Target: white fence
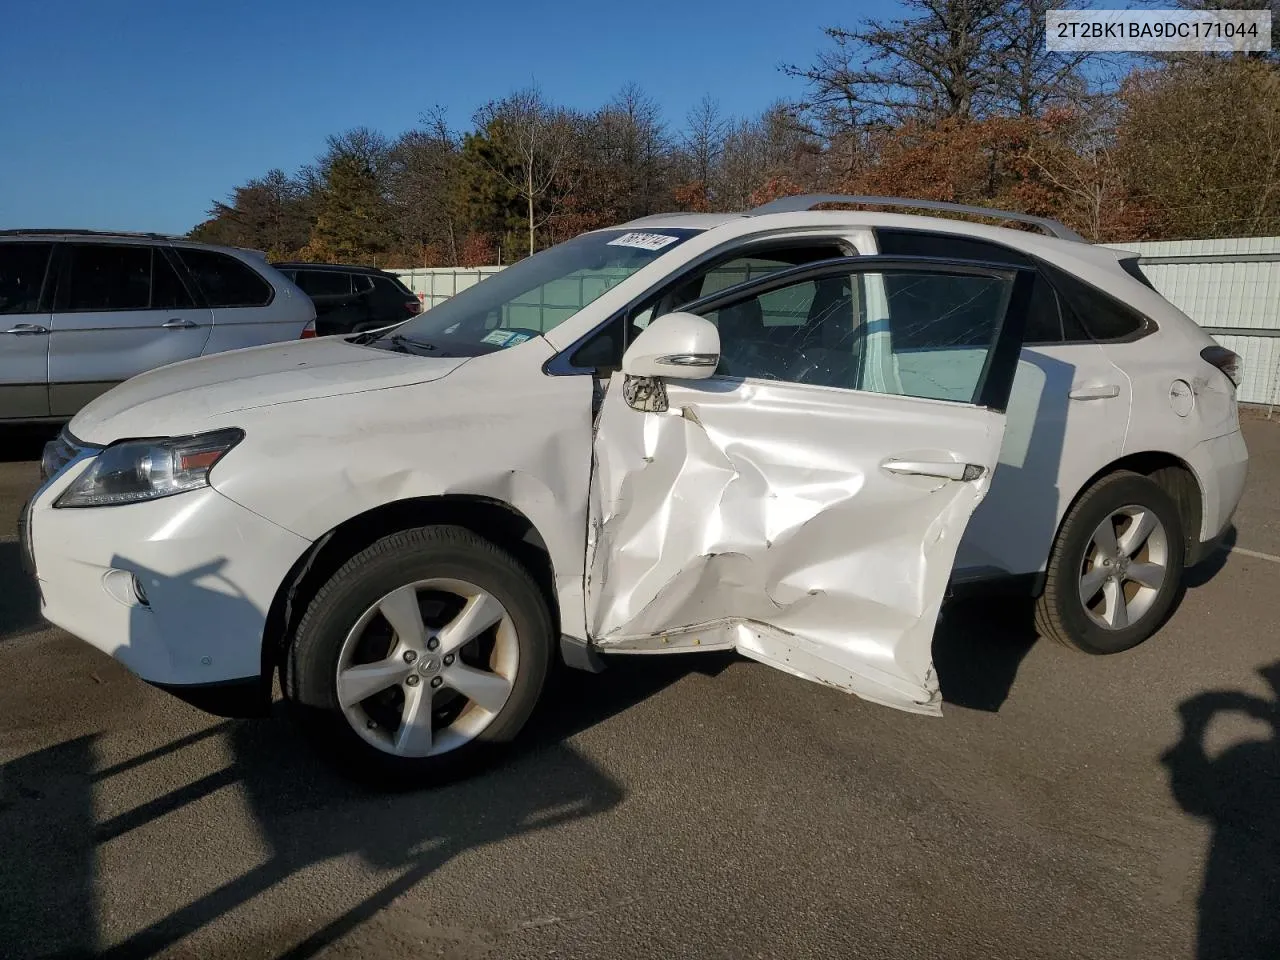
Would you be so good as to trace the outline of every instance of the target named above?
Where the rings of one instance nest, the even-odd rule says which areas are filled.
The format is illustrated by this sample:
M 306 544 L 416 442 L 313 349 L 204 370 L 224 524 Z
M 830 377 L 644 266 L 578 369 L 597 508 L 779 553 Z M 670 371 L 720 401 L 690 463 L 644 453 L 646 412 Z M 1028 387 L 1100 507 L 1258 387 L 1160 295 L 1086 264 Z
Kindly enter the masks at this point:
M 483 266 L 469 268 L 457 267 L 400 269 L 388 271 L 397 275 L 418 297 L 425 309 L 436 305 L 501 270 L 501 266 Z
M 1221 343 L 1242 357 L 1244 370 L 1238 397 L 1244 402 L 1269 405 L 1280 403 L 1280 237 L 1260 238 L 1233 238 L 1115 244 L 1110 246 L 1139 253 L 1142 270 L 1160 293 L 1190 316 Z
M 1222 344 L 1243 357 L 1244 374 L 1238 397 L 1246 403 L 1280 404 L 1280 237 L 1143 242 L 1109 245 L 1139 254 L 1142 268 L 1157 290 L 1201 325 Z M 496 265 L 470 268 L 424 268 L 394 271 L 421 299 L 425 309 L 434 306 L 504 268 Z

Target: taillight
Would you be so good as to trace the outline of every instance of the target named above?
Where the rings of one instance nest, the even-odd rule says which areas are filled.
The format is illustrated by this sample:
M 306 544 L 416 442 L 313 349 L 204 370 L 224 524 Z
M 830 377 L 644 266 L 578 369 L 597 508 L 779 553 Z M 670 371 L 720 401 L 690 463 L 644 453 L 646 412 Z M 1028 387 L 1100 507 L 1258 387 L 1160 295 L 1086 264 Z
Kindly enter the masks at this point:
M 418 314 L 422 311 L 422 304 L 416 299 L 405 301 L 405 308 L 411 317 Z
M 314 338 L 317 336 L 316 329 L 316 323 L 314 319 L 306 324 L 300 336 L 300 339 Z
M 1204 348 L 1200 354 L 1203 359 L 1218 369 L 1228 377 L 1236 387 L 1240 386 L 1242 376 L 1242 361 L 1240 356 L 1227 348 L 1215 344 Z

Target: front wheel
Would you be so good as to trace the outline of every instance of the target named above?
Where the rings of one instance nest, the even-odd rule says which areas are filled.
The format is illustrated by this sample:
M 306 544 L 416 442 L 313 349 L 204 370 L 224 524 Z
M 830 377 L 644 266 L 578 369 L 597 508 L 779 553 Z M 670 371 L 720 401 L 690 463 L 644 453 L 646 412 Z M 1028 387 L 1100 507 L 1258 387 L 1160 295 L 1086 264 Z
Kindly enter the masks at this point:
M 1177 598 L 1184 564 L 1185 544 L 1180 517 L 1174 502 L 1158 485 L 1140 474 L 1122 471 L 1103 477 L 1075 503 L 1064 520 L 1047 565 L 1045 589 L 1037 604 L 1036 621 L 1039 632 L 1065 645 L 1092 654 L 1110 654 L 1130 649 L 1150 637 L 1164 622 Z
M 403 783 L 445 779 L 476 768 L 519 732 L 534 709 L 545 682 L 551 650 L 551 620 L 545 599 L 528 573 L 511 556 L 477 535 L 459 527 L 437 526 L 409 530 L 384 538 L 352 558 L 320 589 L 302 618 L 285 664 L 285 694 L 324 749 L 336 750 L 336 759 L 363 775 Z

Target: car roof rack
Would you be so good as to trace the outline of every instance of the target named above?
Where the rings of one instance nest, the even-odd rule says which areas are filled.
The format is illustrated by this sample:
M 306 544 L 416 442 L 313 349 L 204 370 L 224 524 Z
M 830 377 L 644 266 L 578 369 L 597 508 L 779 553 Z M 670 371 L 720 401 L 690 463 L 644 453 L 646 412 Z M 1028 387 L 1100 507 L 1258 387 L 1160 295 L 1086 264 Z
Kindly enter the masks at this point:
M 311 268 L 341 270 L 363 270 L 375 272 L 386 272 L 383 268 L 365 264 L 347 264 L 316 261 L 272 261 L 272 266 L 290 268 Z
M 36 235 L 41 236 L 84 236 L 137 238 L 161 240 L 177 240 L 185 238 L 174 235 L 149 232 L 80 229 L 82 228 L 14 228 L 10 229 L 0 229 L 0 236 Z
M 893 197 L 822 194 L 782 197 L 747 212 L 752 216 L 779 213 L 809 211 L 822 204 L 839 203 L 878 207 L 896 207 L 907 209 L 935 211 L 1003 219 L 1033 225 L 1048 235 L 1070 241 L 1087 242 L 1084 238 L 1056 220 L 1018 212 L 940 201 Z

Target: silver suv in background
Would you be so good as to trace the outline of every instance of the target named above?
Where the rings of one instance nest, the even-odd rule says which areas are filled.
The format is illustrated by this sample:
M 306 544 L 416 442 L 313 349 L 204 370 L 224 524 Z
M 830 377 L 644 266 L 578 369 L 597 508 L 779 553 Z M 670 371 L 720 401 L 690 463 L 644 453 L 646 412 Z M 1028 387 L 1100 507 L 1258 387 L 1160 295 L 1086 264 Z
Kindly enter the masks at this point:
M 311 300 L 256 252 L 201 244 L 158 235 L 64 230 L 0 230 L 0 422 L 68 419 L 92 399 L 133 376 L 159 366 L 228 350 L 296 339 L 314 332 L 315 309 Z

